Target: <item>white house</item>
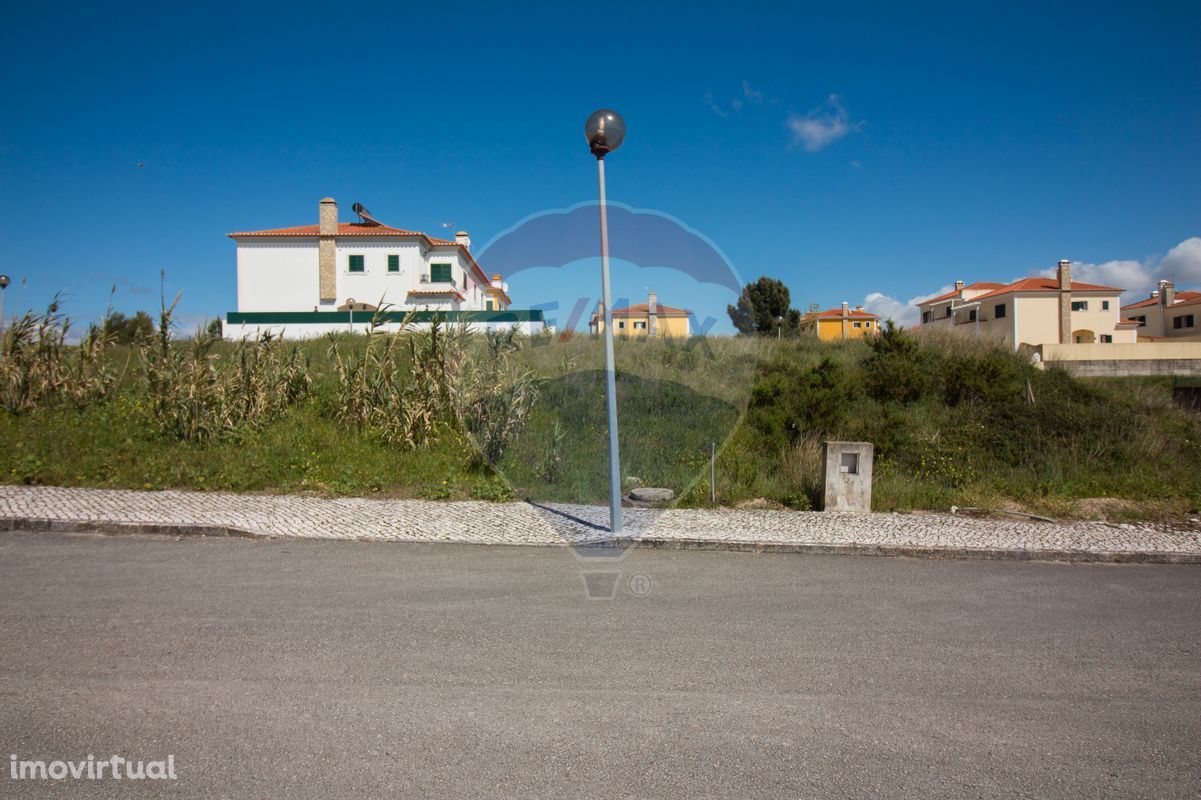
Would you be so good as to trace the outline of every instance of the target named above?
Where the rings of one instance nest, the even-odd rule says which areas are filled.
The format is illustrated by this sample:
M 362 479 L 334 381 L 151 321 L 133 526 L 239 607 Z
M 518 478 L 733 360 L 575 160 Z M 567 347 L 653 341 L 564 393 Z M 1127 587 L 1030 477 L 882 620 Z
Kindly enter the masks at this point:
M 461 322 L 477 329 L 517 327 L 527 334 L 544 328 L 543 311 L 511 309 L 508 288 L 499 275 L 487 276 L 471 254 L 471 242 L 466 232 L 457 233 L 454 242 L 384 225 L 356 204 L 357 222 L 340 222 L 334 198 L 320 200 L 317 224 L 228 234 L 237 246 L 237 311 L 226 314 L 224 337 L 239 338 L 265 330 L 292 338 L 310 337 L 333 331 L 363 331 L 381 307 L 389 329 L 395 330 L 404 318 L 425 326 L 436 316 L 449 323 Z
M 1060 343 L 1132 344 L 1136 342 L 1137 323 L 1121 319 L 1119 302 L 1123 289 L 1071 281 L 1070 261 L 1059 261 L 1055 278 L 1029 278 L 1006 284 L 981 282 L 965 285 L 963 281 L 956 282 L 954 290 L 918 303 L 922 327 L 943 327 L 954 332 L 995 337 L 1017 348 L 1022 344 L 1037 345 Z

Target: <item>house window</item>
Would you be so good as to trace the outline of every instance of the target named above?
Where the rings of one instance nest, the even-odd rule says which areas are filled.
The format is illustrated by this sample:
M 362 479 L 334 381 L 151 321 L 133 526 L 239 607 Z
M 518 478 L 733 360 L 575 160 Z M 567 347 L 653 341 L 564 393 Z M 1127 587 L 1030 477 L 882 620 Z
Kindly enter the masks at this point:
M 1104 299 L 1101 303 L 1101 309 L 1105 311 L 1110 310 L 1110 301 Z
M 486 311 L 494 311 L 494 304 L 493 300 L 486 300 Z
M 364 255 L 348 255 L 348 271 L 354 273 L 361 273 L 365 271 L 364 260 Z
M 1113 339 L 1112 335 L 1102 334 L 1100 337 L 1100 343 L 1112 343 Z
M 637 321 L 633 322 L 633 329 L 644 329 L 647 327 L 647 323 L 644 321 Z
M 1136 321 L 1141 327 L 1146 325 L 1146 315 L 1142 315 L 1138 316 L 1131 317 L 1131 321 Z
M 399 254 L 391 254 L 387 256 L 387 271 L 391 273 L 399 272 L 400 268 L 399 259 Z
M 857 321 L 852 323 L 853 327 L 857 329 L 861 328 L 863 324 Z
M 1192 314 L 1176 317 L 1173 321 L 1173 328 L 1176 329 L 1194 328 L 1194 316 Z
M 926 324 L 930 322 L 930 311 L 922 311 L 922 324 Z
M 624 321 L 618 321 L 618 328 L 620 328 L 624 329 L 625 325 Z
M 994 309 L 994 319 L 1000 319 L 1005 318 L 1007 314 L 1007 308 L 1005 304 L 997 304 Z
M 946 317 L 952 317 L 953 313 L 953 308 L 952 306 L 948 306 L 946 310 Z
M 1088 301 L 1072 301 L 1071 306 L 1071 311 L 1088 311 Z
M 430 264 L 430 281 L 434 283 L 453 283 L 452 270 L 452 265 L 447 263 Z
M 969 310 L 969 322 L 976 322 L 978 318 L 976 309 Z

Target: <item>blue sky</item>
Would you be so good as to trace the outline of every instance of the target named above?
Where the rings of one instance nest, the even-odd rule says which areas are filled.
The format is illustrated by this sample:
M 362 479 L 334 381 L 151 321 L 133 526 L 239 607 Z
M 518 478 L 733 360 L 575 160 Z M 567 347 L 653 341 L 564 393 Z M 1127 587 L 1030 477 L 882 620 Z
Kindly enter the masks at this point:
M 121 4 L 5 5 L 0 46 L 6 88 L 0 126 L 0 270 L 14 277 L 7 311 L 42 305 L 61 290 L 73 317 L 89 320 L 102 312 L 114 282 L 118 309 L 153 308 L 161 268 L 189 321 L 235 308 L 234 245 L 225 232 L 314 222 L 319 197 L 363 202 L 386 223 L 443 235 L 442 222 L 468 229 L 480 246 L 529 215 L 594 199 L 596 169 L 583 140 L 582 121 L 597 106 L 616 107 L 630 126 L 626 145 L 608 161 L 611 199 L 673 216 L 714 242 L 745 280 L 770 273 L 790 285 L 795 306 L 865 302 L 885 311 L 957 280 L 1006 279 L 1037 272 L 1066 257 L 1079 263 L 1079 273 L 1141 292 L 1157 277 L 1173 277 L 1180 286 L 1201 284 L 1201 3 L 997 5 L 965 9 L 962 4 L 654 4 L 492 4 Z M 517 306 L 594 285 L 594 264 L 582 263 L 538 283 L 514 286 Z M 639 295 L 652 283 L 663 301 L 679 303 L 670 284 L 629 270 L 618 270 L 617 295 Z

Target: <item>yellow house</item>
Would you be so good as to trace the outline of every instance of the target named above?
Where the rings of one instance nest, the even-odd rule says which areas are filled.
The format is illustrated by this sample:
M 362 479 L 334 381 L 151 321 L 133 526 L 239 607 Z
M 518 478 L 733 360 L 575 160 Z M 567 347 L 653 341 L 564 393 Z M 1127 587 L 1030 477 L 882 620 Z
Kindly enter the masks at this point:
M 650 293 L 647 303 L 612 309 L 616 335 L 633 337 L 650 336 L 688 337 L 690 333 L 690 316 L 687 310 L 658 304 L 655 293 Z M 595 334 L 604 333 L 603 304 L 598 304 L 597 311 L 592 314 L 589 323 L 589 332 Z
M 493 274 L 490 284 L 485 287 L 485 309 L 489 311 L 499 311 L 506 310 L 509 306 L 511 302 L 510 298 L 507 292 L 508 284 L 502 280 L 501 274 Z
M 874 335 L 879 332 L 880 318 L 876 315 L 866 311 L 861 305 L 851 310 L 844 301 L 840 308 L 806 314 L 802 319 L 802 326 L 814 330 L 821 341 L 837 341 Z

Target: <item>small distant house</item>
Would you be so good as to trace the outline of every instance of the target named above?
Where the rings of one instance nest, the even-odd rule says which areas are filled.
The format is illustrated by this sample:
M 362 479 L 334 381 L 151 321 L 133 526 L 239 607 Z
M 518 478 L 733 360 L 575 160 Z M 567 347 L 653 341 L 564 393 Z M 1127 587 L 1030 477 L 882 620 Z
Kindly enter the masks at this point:
M 847 302 L 842 302 L 841 307 L 818 312 L 811 312 L 802 317 L 802 328 L 811 329 L 821 341 L 833 341 L 860 338 L 878 333 L 880 326 L 880 316 L 867 311 L 861 306 L 851 309 Z
M 1135 343 L 1137 324 L 1121 319 L 1119 298 L 1124 289 L 1071 281 L 1070 261 L 1059 261 L 1055 278 L 1029 278 L 1006 284 L 982 282 L 967 285 L 957 280 L 954 290 L 917 304 L 921 317 L 921 328 L 940 327 L 958 333 L 991 336 L 1009 343 L 1016 349 L 1020 345 L 1111 343 Z
M 1172 281 L 1161 280 L 1157 291 L 1152 291 L 1147 299 L 1122 307 L 1121 315 L 1124 320 L 1135 324 L 1138 337 L 1150 339 L 1201 339 L 1201 292 L 1189 291 L 1176 292 Z
M 654 336 L 685 337 L 690 336 L 690 314 L 687 310 L 659 304 L 655 293 L 649 293 L 648 303 L 632 305 L 627 307 L 615 307 L 612 311 L 616 335 L 632 337 Z M 603 303 L 599 303 L 589 322 L 589 332 L 595 334 L 604 333 L 604 310 Z
M 473 255 L 469 234 L 460 230 L 452 241 L 385 225 L 356 203 L 357 222 L 340 222 L 336 200 L 327 197 L 319 202 L 317 224 L 230 233 L 237 250 L 237 311 L 228 313 L 223 327 L 226 338 L 238 338 L 265 330 L 286 337 L 310 337 L 334 331 L 362 331 L 374 319 L 393 331 L 404 320 L 422 327 L 437 319 L 484 329 L 516 327 L 531 334 L 545 327 L 542 310 L 513 310 L 507 285 L 498 274 L 488 277 Z

